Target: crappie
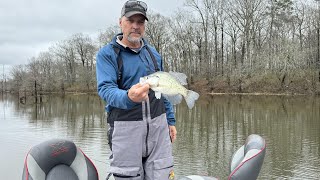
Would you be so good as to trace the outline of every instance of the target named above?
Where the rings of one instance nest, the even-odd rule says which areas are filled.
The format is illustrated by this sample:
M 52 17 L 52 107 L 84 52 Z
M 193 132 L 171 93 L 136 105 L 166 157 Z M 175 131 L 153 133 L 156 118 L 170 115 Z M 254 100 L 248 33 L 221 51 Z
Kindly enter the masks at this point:
M 173 104 L 177 104 L 181 103 L 182 99 L 182 95 L 184 97 L 188 107 L 189 107 L 190 110 L 194 105 L 195 101 L 199 98 L 199 94 L 196 92 L 187 89 L 182 85 L 187 85 L 187 80 L 186 82 L 187 77 L 185 74 L 176 72 L 165 72 L 159 71 L 144 77 L 140 78 L 140 82 L 141 84 L 148 83 L 153 91 L 155 91 L 155 95 L 157 99 L 161 99 L 161 94 L 170 102 Z

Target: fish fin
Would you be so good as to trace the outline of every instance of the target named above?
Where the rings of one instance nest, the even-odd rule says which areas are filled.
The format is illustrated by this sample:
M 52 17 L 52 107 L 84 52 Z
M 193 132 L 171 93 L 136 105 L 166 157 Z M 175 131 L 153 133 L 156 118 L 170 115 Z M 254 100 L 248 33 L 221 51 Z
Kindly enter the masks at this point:
M 173 76 L 181 85 L 187 85 L 187 76 L 183 73 L 176 72 L 170 71 L 169 70 L 169 74 Z
M 155 95 L 156 99 L 160 99 L 161 97 L 161 92 L 155 91 Z
M 187 96 L 185 98 L 187 105 L 189 109 L 192 109 L 196 100 L 199 98 L 199 94 L 196 92 L 189 90 L 188 89 Z
M 178 94 L 179 95 L 169 95 L 163 94 L 163 95 L 171 104 L 175 105 L 181 103 L 182 99 L 183 99 L 182 95 Z

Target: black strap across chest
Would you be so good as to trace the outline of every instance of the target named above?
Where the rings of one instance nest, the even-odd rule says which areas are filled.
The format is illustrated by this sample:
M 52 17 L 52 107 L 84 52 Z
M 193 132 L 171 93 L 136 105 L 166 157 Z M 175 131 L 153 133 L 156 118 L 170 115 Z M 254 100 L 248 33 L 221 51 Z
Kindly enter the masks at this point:
M 117 83 L 119 87 L 123 87 L 121 85 L 122 77 L 122 73 L 123 61 L 120 54 L 121 50 L 120 48 L 114 45 L 113 44 L 113 48 L 117 56 L 118 72 L 119 72 L 118 74 Z M 153 54 L 147 44 L 146 47 L 146 48 L 151 57 L 152 60 L 155 68 L 155 71 L 160 71 L 160 69 L 159 68 L 156 60 L 154 54 Z

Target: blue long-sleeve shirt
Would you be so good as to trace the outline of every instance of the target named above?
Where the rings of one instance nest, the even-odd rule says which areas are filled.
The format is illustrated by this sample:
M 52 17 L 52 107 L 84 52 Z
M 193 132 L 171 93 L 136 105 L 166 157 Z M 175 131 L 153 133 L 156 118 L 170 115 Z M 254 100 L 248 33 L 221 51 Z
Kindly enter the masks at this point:
M 139 83 L 140 77 L 148 75 L 155 72 L 154 64 L 150 55 L 146 48 L 147 44 L 153 54 L 157 62 L 158 67 L 163 70 L 162 64 L 162 60 L 160 54 L 143 39 L 143 46 L 136 52 L 122 46 L 116 42 L 117 36 L 121 36 L 121 34 L 116 35 L 111 42 L 99 50 L 96 60 L 96 72 L 98 92 L 99 96 L 107 103 L 106 107 L 106 111 L 109 112 L 114 108 L 126 109 L 130 109 L 138 104 L 130 100 L 127 94 L 127 90 L 131 88 L 135 84 Z M 171 103 L 165 99 L 164 101 L 165 105 L 167 120 L 169 125 L 175 125 L 174 111 Z M 117 84 L 119 71 L 118 68 L 117 55 L 113 47 L 114 46 L 119 47 L 121 57 L 123 62 L 122 69 L 122 73 L 121 90 Z

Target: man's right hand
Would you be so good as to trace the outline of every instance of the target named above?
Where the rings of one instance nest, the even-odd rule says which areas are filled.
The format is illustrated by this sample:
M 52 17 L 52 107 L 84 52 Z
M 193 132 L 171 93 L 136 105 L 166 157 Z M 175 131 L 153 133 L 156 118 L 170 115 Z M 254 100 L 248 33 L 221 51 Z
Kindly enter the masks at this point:
M 148 98 L 148 94 L 149 90 L 150 87 L 148 83 L 146 83 L 143 85 L 142 85 L 139 83 L 138 83 L 134 85 L 128 90 L 128 95 L 129 99 L 136 103 L 141 102 L 147 99 Z

